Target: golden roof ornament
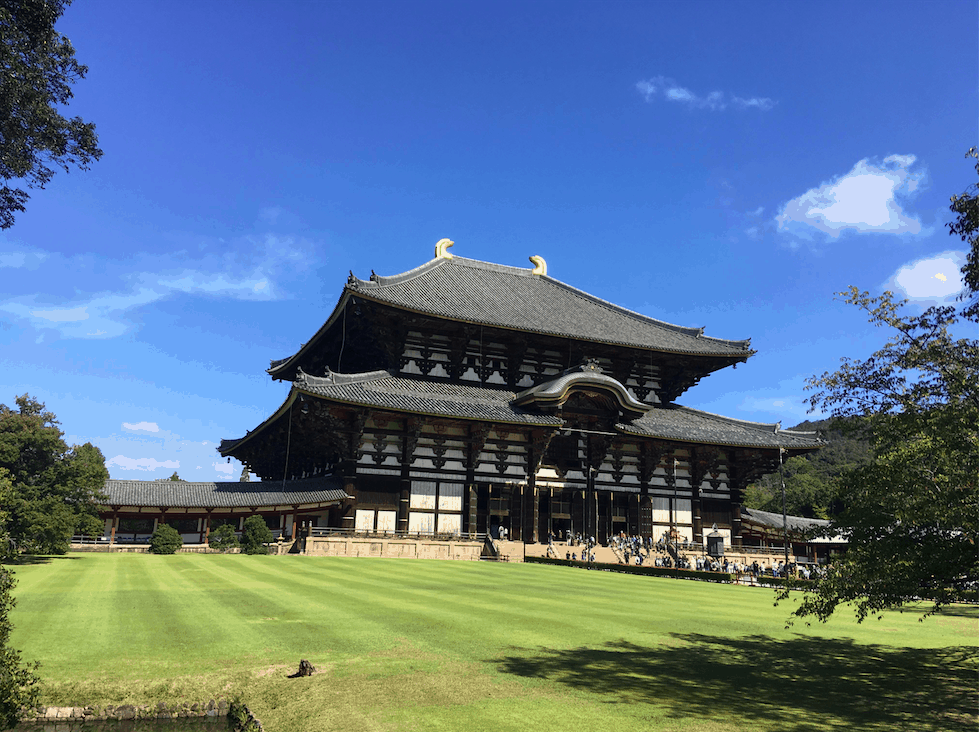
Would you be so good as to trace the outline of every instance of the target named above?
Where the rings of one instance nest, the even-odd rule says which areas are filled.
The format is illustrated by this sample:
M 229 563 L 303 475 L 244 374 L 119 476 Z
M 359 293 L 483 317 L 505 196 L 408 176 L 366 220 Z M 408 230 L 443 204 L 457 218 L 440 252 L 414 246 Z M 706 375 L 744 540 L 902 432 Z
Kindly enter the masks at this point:
M 547 266 L 545 260 L 540 255 L 534 255 L 529 257 L 529 259 L 535 266 L 532 272 L 535 275 L 547 275 Z
M 435 248 L 435 259 L 452 259 L 453 255 L 447 251 L 448 248 L 453 246 L 455 243 L 447 238 L 443 238 L 436 243 Z

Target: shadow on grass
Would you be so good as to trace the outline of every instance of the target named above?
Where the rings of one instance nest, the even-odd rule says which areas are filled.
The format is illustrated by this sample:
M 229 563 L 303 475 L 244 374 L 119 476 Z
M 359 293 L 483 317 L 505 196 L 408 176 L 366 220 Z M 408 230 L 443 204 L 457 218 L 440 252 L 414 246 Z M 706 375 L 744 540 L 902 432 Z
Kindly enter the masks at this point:
M 805 732 L 871 725 L 879 729 L 911 729 L 923 731 L 976 728 L 976 648 L 964 647 L 924 649 L 855 644 L 850 640 L 801 637 L 781 641 L 765 636 L 730 638 L 693 634 L 672 634 L 672 641 L 647 647 L 620 640 L 595 648 L 561 649 L 520 649 L 498 661 L 501 672 L 523 677 L 542 678 L 605 696 L 609 703 L 649 703 L 666 708 L 669 716 L 710 718 L 729 716 L 790 732 Z
M 62 560 L 76 560 L 81 558 L 77 556 L 59 555 L 18 555 L 3 563 L 8 566 L 20 566 L 42 564 L 47 564 L 53 561 Z

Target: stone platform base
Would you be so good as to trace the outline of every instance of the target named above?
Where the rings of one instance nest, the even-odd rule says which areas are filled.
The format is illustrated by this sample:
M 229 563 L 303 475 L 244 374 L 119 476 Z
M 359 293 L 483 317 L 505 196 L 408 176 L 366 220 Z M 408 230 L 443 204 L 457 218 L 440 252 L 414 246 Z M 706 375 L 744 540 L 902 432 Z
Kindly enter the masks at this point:
M 305 554 L 311 556 L 336 556 L 463 560 L 475 561 L 479 559 L 483 548 L 483 542 L 457 541 L 441 541 L 418 539 L 338 536 L 340 537 L 310 537 L 305 540 Z

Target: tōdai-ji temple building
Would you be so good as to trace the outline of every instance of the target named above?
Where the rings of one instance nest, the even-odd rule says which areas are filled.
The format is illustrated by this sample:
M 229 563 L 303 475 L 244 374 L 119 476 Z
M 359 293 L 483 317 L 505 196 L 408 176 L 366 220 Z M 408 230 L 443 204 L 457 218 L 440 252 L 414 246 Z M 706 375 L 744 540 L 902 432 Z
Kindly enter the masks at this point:
M 359 279 L 351 273 L 337 305 L 318 331 L 293 356 L 272 362 L 268 374 L 292 385 L 280 409 L 241 438 L 221 441 L 219 453 L 238 459 L 263 481 L 259 484 L 210 484 L 218 494 L 224 485 L 242 512 L 261 513 L 289 534 L 296 522 L 357 532 L 431 535 L 504 534 L 513 541 L 536 542 L 573 532 L 604 541 L 614 533 L 659 537 L 674 527 L 678 539 L 700 544 L 715 525 L 729 543 L 741 540 L 741 501 L 748 483 L 778 467 L 780 449 L 786 458 L 819 447 L 815 434 L 781 430 L 778 425 L 742 421 L 679 406 L 676 399 L 703 377 L 753 356 L 749 341 L 707 337 L 701 329 L 676 326 L 639 315 L 551 278 L 539 256 L 531 270 L 453 257 L 442 240 L 433 260 L 402 274 Z M 248 491 L 261 493 L 260 505 L 248 503 Z M 217 507 L 201 507 L 214 517 Z

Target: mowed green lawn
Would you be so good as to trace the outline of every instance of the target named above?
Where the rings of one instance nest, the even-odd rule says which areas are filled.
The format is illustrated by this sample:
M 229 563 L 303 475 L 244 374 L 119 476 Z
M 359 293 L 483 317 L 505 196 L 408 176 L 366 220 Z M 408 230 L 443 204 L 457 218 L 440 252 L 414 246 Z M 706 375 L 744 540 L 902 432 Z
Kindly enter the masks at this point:
M 76 554 L 17 567 L 14 646 L 42 664 L 43 700 L 48 704 L 142 703 L 241 695 L 272 732 L 335 730 L 426 730 L 508 732 L 638 730 L 945 730 L 976 729 L 979 611 L 965 606 L 918 623 L 920 612 L 891 613 L 858 626 L 847 611 L 826 625 L 785 627 L 789 606 L 773 607 L 773 591 L 535 565 L 402 560 L 180 554 L 173 556 Z M 303 657 L 320 671 L 311 678 L 287 679 Z

